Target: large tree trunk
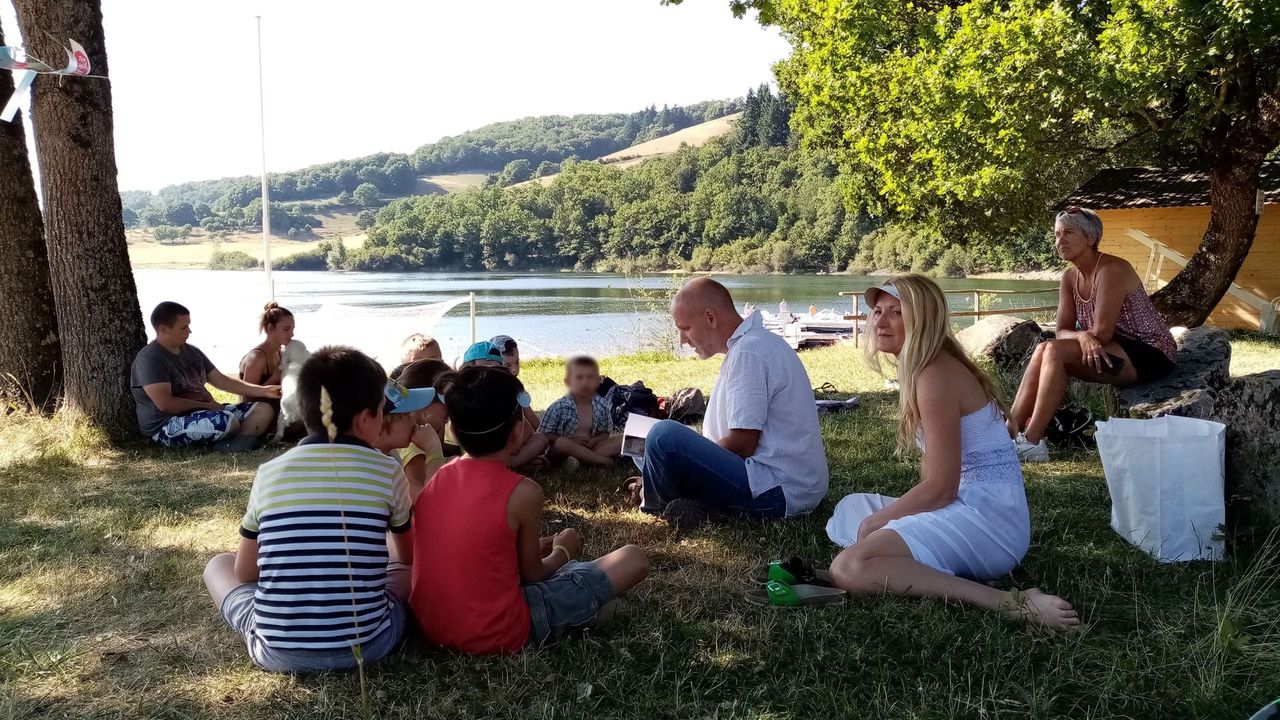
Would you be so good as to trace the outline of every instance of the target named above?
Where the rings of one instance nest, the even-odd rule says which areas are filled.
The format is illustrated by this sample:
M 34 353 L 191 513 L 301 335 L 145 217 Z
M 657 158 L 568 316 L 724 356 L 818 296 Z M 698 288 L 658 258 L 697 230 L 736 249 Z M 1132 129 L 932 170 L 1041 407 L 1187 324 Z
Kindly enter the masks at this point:
M 1255 208 L 1261 162 L 1259 158 L 1243 166 L 1211 168 L 1210 173 L 1210 197 L 1211 207 L 1209 224 L 1201 243 L 1184 268 L 1165 286 L 1152 295 L 1152 301 L 1168 326 L 1201 326 L 1228 290 L 1252 246 L 1258 221 Z
M 58 331 L 41 215 L 29 161 L 21 113 L 8 123 L 0 122 L 0 413 L 7 408 L 29 405 L 40 412 L 52 412 L 61 389 L 61 363 Z M 0 71 L 0 106 L 5 105 L 15 89 L 12 74 Z M 4 45 L 3 31 L 0 27 L 0 46 Z
M 1280 145 L 1280 74 L 1258 75 L 1252 62 L 1243 66 L 1236 102 L 1243 108 L 1234 115 L 1224 114 L 1201 141 L 1201 155 L 1210 169 L 1210 222 L 1201 243 L 1184 268 L 1164 287 L 1152 295 L 1153 302 L 1167 324 L 1194 327 L 1202 324 L 1227 292 L 1252 246 L 1258 222 L 1256 198 L 1260 183 L 1260 171 L 1265 158 Z
M 71 412 L 84 415 L 118 441 L 138 436 L 129 384 L 130 364 L 146 340 L 125 239 L 114 152 L 111 92 L 109 79 L 41 75 L 35 81 L 32 112 L 45 206 L 45 226 L 58 322 L 61 329 L 65 381 L 64 407 Z M 100 0 L 16 0 L 18 18 L 27 46 L 36 57 L 55 60 L 66 55 L 54 39 L 76 38 L 87 51 L 94 75 L 108 75 Z

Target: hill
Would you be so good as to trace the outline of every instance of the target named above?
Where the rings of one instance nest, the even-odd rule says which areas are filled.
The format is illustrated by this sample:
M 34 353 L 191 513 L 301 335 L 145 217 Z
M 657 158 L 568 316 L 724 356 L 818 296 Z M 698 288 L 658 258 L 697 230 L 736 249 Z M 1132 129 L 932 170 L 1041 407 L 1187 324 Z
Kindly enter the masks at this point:
M 650 159 L 675 154 L 682 146 L 699 147 L 714 139 L 725 136 L 734 130 L 741 113 L 734 113 L 686 128 L 668 134 L 609 154 L 599 158 L 599 162 L 618 168 L 629 168 Z M 545 186 L 549 185 L 559 174 L 553 173 L 536 178 L 530 182 L 537 182 Z

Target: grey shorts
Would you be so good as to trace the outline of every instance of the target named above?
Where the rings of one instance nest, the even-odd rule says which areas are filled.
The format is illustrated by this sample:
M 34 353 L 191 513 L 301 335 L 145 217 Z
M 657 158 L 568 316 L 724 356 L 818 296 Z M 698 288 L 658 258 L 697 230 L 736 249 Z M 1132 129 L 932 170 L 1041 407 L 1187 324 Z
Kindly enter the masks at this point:
M 538 646 L 557 639 L 569 630 L 587 625 L 596 618 L 602 606 L 614 599 L 615 595 L 607 576 L 592 562 L 572 561 L 563 566 L 550 578 L 542 582 L 524 585 L 522 589 L 530 610 L 531 628 L 528 644 Z
M 255 626 L 254 608 L 256 584 L 250 583 L 237 586 L 225 597 L 220 611 L 223 618 L 231 627 L 243 636 L 251 659 L 257 666 L 266 671 L 283 673 L 308 672 L 355 668 L 357 663 L 350 648 L 321 650 L 276 649 L 266 645 Z M 364 662 L 368 664 L 384 658 L 394 650 L 405 634 L 407 609 L 405 601 L 389 589 L 385 593 L 391 620 L 388 628 L 361 646 Z M 390 576 L 397 572 L 408 573 L 408 566 L 401 569 L 388 569 L 388 587 L 395 582 Z

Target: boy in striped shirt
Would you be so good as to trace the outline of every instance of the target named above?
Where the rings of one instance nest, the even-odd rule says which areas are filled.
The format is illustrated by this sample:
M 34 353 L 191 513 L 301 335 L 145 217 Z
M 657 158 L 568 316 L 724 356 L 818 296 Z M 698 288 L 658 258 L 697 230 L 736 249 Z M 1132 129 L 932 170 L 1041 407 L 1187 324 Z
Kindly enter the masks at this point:
M 382 429 L 384 413 L 410 413 L 428 405 L 427 393 L 389 384 L 379 363 L 353 348 L 330 345 L 309 357 L 298 376 L 301 405 L 309 436 L 292 449 L 259 467 L 241 525 L 239 551 L 216 556 L 207 565 L 203 579 L 224 620 L 244 637 L 251 659 L 265 671 L 300 672 L 355 667 L 353 647 L 359 645 L 365 663 L 381 659 L 394 649 L 404 635 L 412 544 L 409 534 L 411 504 L 405 478 L 398 462 L 374 448 Z M 322 409 L 321 387 L 331 399 L 327 413 Z M 387 532 L 393 539 L 388 553 Z

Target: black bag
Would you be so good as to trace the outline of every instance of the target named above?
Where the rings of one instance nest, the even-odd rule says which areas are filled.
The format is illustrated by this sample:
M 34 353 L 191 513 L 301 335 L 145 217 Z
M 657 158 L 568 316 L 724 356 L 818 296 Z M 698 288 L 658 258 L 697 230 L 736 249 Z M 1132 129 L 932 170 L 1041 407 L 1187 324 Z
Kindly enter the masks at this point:
M 1084 407 L 1063 406 L 1056 411 L 1045 431 L 1045 436 L 1050 444 L 1056 449 L 1064 450 L 1073 449 L 1096 449 L 1096 441 L 1094 437 L 1096 430 L 1095 419 L 1091 411 Z
M 602 381 L 598 394 L 603 394 L 611 404 L 615 426 L 625 426 L 627 414 L 634 413 L 650 417 L 660 417 L 658 397 L 640 381 L 627 385 L 618 384 L 606 376 Z
M 702 421 L 706 413 L 707 403 L 704 395 L 700 389 L 688 387 L 677 391 L 670 399 L 666 408 L 669 418 L 686 425 L 694 425 Z

